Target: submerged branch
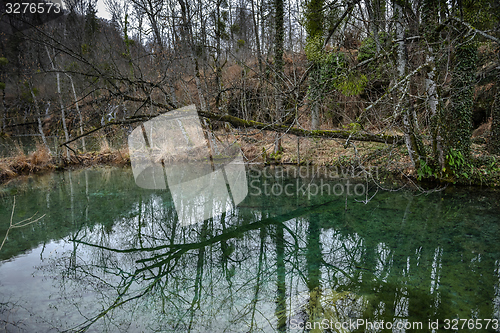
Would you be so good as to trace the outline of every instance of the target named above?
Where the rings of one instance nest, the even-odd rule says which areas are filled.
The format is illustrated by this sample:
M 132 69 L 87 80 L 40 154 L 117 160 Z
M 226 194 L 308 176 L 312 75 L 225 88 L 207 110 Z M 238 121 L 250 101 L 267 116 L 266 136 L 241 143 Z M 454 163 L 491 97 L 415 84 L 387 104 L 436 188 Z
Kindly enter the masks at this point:
M 12 210 L 11 214 L 9 227 L 0 246 L 0 251 L 1 251 L 5 243 L 8 238 L 9 233 L 12 229 L 25 227 L 26 226 L 37 222 L 44 217 L 45 217 L 46 214 L 43 215 L 33 220 L 33 218 L 39 213 L 37 212 L 32 216 L 31 217 L 15 223 L 13 223 L 14 212 L 16 206 L 15 195 L 14 198 Z
M 171 244 L 160 245 L 155 247 L 144 248 L 136 248 L 122 249 L 107 247 L 102 245 L 90 243 L 77 239 L 72 239 L 71 241 L 96 248 L 119 253 L 148 252 L 152 252 L 167 249 L 167 252 L 159 254 L 153 257 L 140 259 L 135 262 L 140 263 L 144 263 L 164 258 L 167 256 L 168 260 L 163 260 L 153 265 L 138 269 L 137 273 L 148 269 L 160 266 L 168 261 L 178 257 L 188 251 L 203 248 L 224 241 L 236 238 L 249 231 L 258 229 L 272 225 L 278 225 L 290 220 L 296 218 L 309 214 L 315 213 L 331 205 L 335 201 L 327 201 L 327 202 L 299 208 L 287 213 L 273 217 L 266 218 L 259 221 L 240 226 L 235 226 L 218 235 L 202 241 L 193 243 Z M 293 232 L 284 226 L 293 236 Z

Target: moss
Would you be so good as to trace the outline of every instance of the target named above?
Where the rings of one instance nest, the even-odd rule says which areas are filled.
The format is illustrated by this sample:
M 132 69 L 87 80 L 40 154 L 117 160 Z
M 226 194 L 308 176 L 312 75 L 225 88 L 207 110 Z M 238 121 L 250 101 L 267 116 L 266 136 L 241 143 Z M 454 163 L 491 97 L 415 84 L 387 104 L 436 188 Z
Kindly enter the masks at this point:
M 308 60 L 314 63 L 319 63 L 323 62 L 325 57 L 325 53 L 323 51 L 323 40 L 321 35 L 317 36 L 307 37 L 307 43 L 305 49 L 305 53 L 307 57 Z
M 497 91 L 495 99 L 494 106 L 492 109 L 492 123 L 490 136 L 488 142 L 488 150 L 490 153 L 500 155 L 500 84 L 497 80 Z M 500 80 L 500 76 L 499 74 L 498 80 Z
M 358 56 L 358 61 L 360 62 L 373 58 L 376 54 L 376 43 L 373 34 L 372 34 L 363 40 L 359 49 Z M 379 35 L 379 39 L 381 44 L 387 44 L 388 42 L 389 35 L 385 32 L 381 31 L 378 35 Z
M 284 132 L 298 136 L 305 137 L 335 138 L 356 141 L 362 141 L 377 142 L 393 144 L 402 144 L 404 141 L 402 137 L 397 135 L 373 134 L 371 133 L 361 132 L 354 130 L 307 130 L 281 125 L 272 125 L 250 120 L 246 120 L 232 116 L 226 115 L 223 116 L 206 112 L 199 111 L 200 116 L 206 117 L 215 120 L 227 122 L 236 127 L 249 127 L 258 129 L 262 129 L 280 132 Z
M 443 125 L 444 129 L 443 133 L 444 139 L 448 154 L 452 149 L 460 152 L 467 160 L 470 156 L 472 124 L 472 117 L 474 98 L 474 87 L 475 73 L 477 58 L 477 46 L 473 43 L 464 43 L 456 47 L 454 58 L 454 68 L 451 86 L 451 107 L 444 110 Z

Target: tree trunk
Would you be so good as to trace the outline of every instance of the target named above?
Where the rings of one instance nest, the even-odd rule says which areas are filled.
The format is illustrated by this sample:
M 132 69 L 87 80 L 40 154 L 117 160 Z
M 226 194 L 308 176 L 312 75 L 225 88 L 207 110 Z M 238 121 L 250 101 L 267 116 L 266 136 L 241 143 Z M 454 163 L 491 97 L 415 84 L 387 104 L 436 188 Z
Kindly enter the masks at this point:
M 50 155 L 51 153 L 50 148 L 47 142 L 43 129 L 41 118 L 41 114 L 36 96 L 34 93 L 32 85 L 30 83 L 30 90 L 33 101 L 37 115 L 38 129 L 44 145 L 46 147 L 49 152 Z
M 256 14 L 254 6 L 254 0 L 251 0 L 252 16 L 253 24 L 254 28 L 255 38 L 257 53 L 257 59 L 258 61 L 260 74 L 264 74 L 263 73 L 262 54 L 261 49 L 259 33 L 259 27 L 257 21 Z
M 312 101 L 311 120 L 311 129 L 314 130 L 318 130 L 319 128 L 319 101 L 316 99 Z
M 422 13 L 422 23 L 424 31 L 424 43 L 426 43 L 426 63 L 429 64 L 426 71 L 425 82 L 426 98 L 427 110 L 430 117 L 430 129 L 432 141 L 432 148 L 434 156 L 440 165 L 444 165 L 444 157 L 442 145 L 442 139 L 439 130 L 438 124 L 439 120 L 438 109 L 438 95 L 436 79 L 437 72 L 436 69 L 434 49 L 432 45 L 436 44 L 438 39 L 437 34 L 435 30 L 438 24 L 438 14 L 436 10 L 438 4 L 436 0 L 426 0 L 423 2 Z
M 282 121 L 283 114 L 282 109 L 282 99 L 283 81 L 282 77 L 284 74 L 284 64 L 283 60 L 284 48 L 284 9 L 283 0 L 275 0 L 274 4 L 275 6 L 275 47 L 274 51 L 275 55 L 275 66 L 276 70 L 275 75 L 275 85 L 276 87 L 275 92 L 276 121 L 279 125 Z M 281 148 L 281 133 L 276 133 L 275 138 L 274 153 L 278 154 Z
M 409 156 L 415 169 L 419 169 L 423 151 L 422 142 L 417 130 L 415 115 L 411 107 L 408 95 L 410 80 L 408 80 L 398 88 L 398 100 L 395 113 L 402 115 L 404 136 Z M 396 23 L 397 55 L 397 61 L 396 66 L 397 68 L 398 80 L 402 80 L 406 76 L 407 70 L 407 54 L 406 56 L 405 25 L 403 19 L 404 15 L 402 7 L 396 2 L 394 2 L 394 10 L 396 18 Z
M 54 60 L 50 55 L 50 53 L 48 48 L 46 45 L 46 51 L 53 70 L 56 71 L 56 77 L 57 89 L 58 97 L 60 105 L 61 112 L 61 116 L 65 138 L 65 141 L 68 142 L 69 140 L 69 135 L 66 122 L 65 110 L 61 91 L 60 74 L 57 70 L 55 66 Z M 69 148 L 66 147 L 66 157 L 69 162 L 70 159 L 70 153 Z
M 380 15 L 380 5 L 379 1 L 375 0 L 366 0 L 366 6 L 368 14 L 370 21 L 370 27 L 373 34 L 373 38 L 375 42 L 376 49 L 375 51 L 375 55 L 378 56 L 381 50 L 381 47 L 379 35 Z
M 5 89 L 2 89 L 2 105 L 1 103 L 2 111 L 2 125 L 0 131 L 1 133 L 5 133 L 6 117 L 7 109 L 5 103 Z
M 220 10 L 221 2 L 222 1 L 218 0 L 216 4 L 216 17 L 213 18 L 216 20 L 215 32 L 216 46 L 216 55 L 214 56 L 215 68 L 215 77 L 217 90 L 216 107 L 218 110 L 223 109 L 223 114 L 227 114 L 227 102 L 224 98 L 222 74 L 222 68 L 220 58 L 222 54 L 222 50 L 221 43 L 222 33 L 221 28 L 223 25 L 221 21 L 222 19 Z M 221 99 L 222 101 L 222 107 L 221 104 Z
M 75 102 L 75 107 L 77 112 L 79 116 L 80 124 L 80 135 L 82 135 L 84 133 L 83 128 L 83 119 L 79 106 L 78 99 L 76 93 L 76 92 L 72 78 L 69 74 L 65 73 L 66 75 L 70 80 L 73 94 Z M 83 152 L 87 152 L 86 151 L 85 137 L 82 137 L 82 146 Z
M 323 24 L 324 20 L 324 0 L 312 0 L 307 4 L 306 13 L 306 30 L 308 34 L 308 39 L 307 43 L 310 45 L 318 42 L 318 38 L 322 38 L 324 30 Z M 311 92 L 310 96 L 311 110 L 311 127 L 313 131 L 319 129 L 319 95 L 318 97 L 320 70 L 320 64 L 313 64 L 311 61 L 312 69 L 309 77 L 310 81 L 310 88 Z M 315 48 L 314 44 L 311 48 Z
M 492 111 L 492 120 L 491 133 L 488 142 L 488 151 L 492 154 L 500 155 L 500 71 L 497 76 L 496 87 L 496 93 L 494 105 Z M 498 56 L 499 62 L 498 60 L 498 65 L 500 68 L 500 51 Z
M 307 249 L 305 254 L 307 267 L 306 283 L 309 291 L 308 314 L 308 321 L 314 325 L 318 322 L 321 322 L 324 317 L 324 310 L 321 303 L 322 289 L 321 281 L 322 255 L 321 230 L 320 224 L 318 218 L 313 214 L 309 220 L 306 239 L 307 245 Z
M 272 131 L 276 131 L 293 135 L 305 137 L 326 138 L 356 141 L 379 142 L 389 144 L 401 144 L 405 138 L 398 135 L 393 135 L 369 133 L 364 131 L 354 132 L 350 130 L 320 130 L 312 131 L 286 125 L 268 124 L 250 120 L 246 120 L 228 115 L 223 115 L 199 111 L 199 116 L 211 119 L 217 121 L 227 122 L 236 127 L 247 128 L 252 128 Z M 138 115 L 127 118 L 122 121 L 115 121 L 104 124 L 100 127 L 95 128 L 87 132 L 83 136 L 88 135 L 108 126 L 121 125 L 125 125 L 148 120 L 161 114 L 151 114 L 149 115 Z M 165 110 L 171 110 L 169 107 L 160 103 L 153 102 L 154 105 Z M 68 142 L 64 142 L 62 145 L 68 144 L 81 138 L 82 136 L 77 136 Z M 149 100 L 141 99 L 129 99 L 145 103 Z
M 445 149 L 447 154 L 452 150 L 460 152 L 465 159 L 469 159 L 471 144 L 472 118 L 474 95 L 474 89 L 477 54 L 477 47 L 472 43 L 468 42 L 463 38 L 460 39 L 456 47 L 453 62 L 454 66 L 452 75 L 451 92 L 451 107 L 445 108 L 443 123 L 444 129 L 443 133 Z
M 199 68 L 199 64 L 195 52 L 195 47 L 193 39 L 192 40 L 193 33 L 192 33 L 190 17 L 188 3 L 183 0 L 178 0 L 181 10 L 182 27 L 181 28 L 183 38 L 188 50 L 189 56 L 193 64 L 194 68 L 194 79 L 198 94 L 200 106 L 200 111 L 207 111 L 206 103 L 200 79 L 201 75 Z

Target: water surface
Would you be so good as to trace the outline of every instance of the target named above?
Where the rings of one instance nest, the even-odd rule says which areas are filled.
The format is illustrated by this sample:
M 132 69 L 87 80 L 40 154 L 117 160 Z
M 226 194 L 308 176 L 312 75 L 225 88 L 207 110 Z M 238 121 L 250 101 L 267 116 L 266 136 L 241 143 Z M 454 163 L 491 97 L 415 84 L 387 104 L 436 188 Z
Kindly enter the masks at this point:
M 145 190 L 136 186 L 130 169 L 100 168 L 48 174 L 15 181 L 0 189 L 0 242 L 8 230 L 15 196 L 13 223 L 32 217 L 45 216 L 35 223 L 11 230 L 0 253 L 0 332 L 52 332 L 86 330 L 90 332 L 341 332 L 454 332 L 452 320 L 465 319 L 474 324 L 466 331 L 499 332 L 495 323 L 500 317 L 500 198 L 497 192 L 485 189 L 450 189 L 429 194 L 407 191 L 385 191 L 370 184 L 366 193 L 300 192 L 312 183 L 327 189 L 346 187 L 345 181 L 306 177 L 296 178 L 278 175 L 271 170 L 249 173 L 249 195 L 237 208 L 219 216 L 184 227 L 179 225 L 169 191 Z M 362 325 L 347 325 L 359 321 Z

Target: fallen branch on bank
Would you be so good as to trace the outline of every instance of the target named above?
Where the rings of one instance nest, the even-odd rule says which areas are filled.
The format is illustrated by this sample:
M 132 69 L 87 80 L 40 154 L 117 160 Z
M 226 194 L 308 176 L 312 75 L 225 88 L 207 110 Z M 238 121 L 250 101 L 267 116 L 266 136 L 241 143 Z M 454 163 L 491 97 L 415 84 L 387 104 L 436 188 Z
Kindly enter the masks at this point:
M 269 124 L 259 122 L 250 120 L 245 120 L 229 115 L 221 115 L 205 112 L 197 112 L 200 116 L 214 120 L 221 121 L 229 123 L 235 127 L 253 128 L 279 132 L 285 132 L 294 135 L 304 137 L 326 138 L 333 139 L 342 139 L 354 141 L 359 141 L 378 142 L 392 144 L 404 143 L 404 140 L 402 136 L 395 135 L 377 134 L 361 131 L 339 130 L 307 130 L 294 127 L 290 127 L 285 125 Z
M 341 139 L 354 141 L 377 142 L 391 144 L 400 144 L 404 143 L 403 137 L 399 135 L 377 134 L 362 131 L 340 130 L 307 130 L 284 125 L 272 124 L 268 124 L 250 120 L 246 120 L 229 115 L 221 115 L 202 111 L 198 111 L 199 116 L 217 121 L 227 122 L 237 128 L 251 128 L 286 133 L 303 137 L 308 137 L 334 139 Z M 111 121 L 63 143 L 59 145 L 64 146 L 101 129 L 106 127 L 120 125 L 131 124 L 137 122 L 143 122 L 158 116 L 162 114 L 153 114 L 149 115 L 142 115 L 132 116 L 120 121 Z M 158 103 L 153 104 L 160 107 L 165 105 Z M 165 109 L 170 110 L 167 106 Z

